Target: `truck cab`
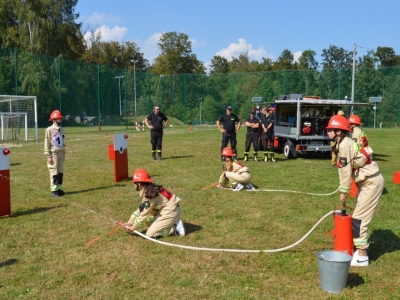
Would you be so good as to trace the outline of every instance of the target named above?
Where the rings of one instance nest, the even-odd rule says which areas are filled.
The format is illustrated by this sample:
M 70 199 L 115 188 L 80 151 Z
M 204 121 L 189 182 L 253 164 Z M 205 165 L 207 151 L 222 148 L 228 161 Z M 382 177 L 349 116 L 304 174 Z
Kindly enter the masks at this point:
M 322 99 L 317 96 L 303 96 L 300 94 L 293 94 L 289 95 L 280 95 L 278 99 L 274 102 L 275 110 L 275 119 L 274 132 L 275 136 L 274 147 L 283 147 L 283 153 L 286 158 L 296 158 L 298 153 L 317 152 L 325 153 L 330 156 L 331 147 L 330 144 L 331 141 L 326 132 L 326 127 L 331 117 L 336 114 L 339 110 L 343 110 L 347 117 L 351 106 L 356 105 L 347 99 L 341 100 Z

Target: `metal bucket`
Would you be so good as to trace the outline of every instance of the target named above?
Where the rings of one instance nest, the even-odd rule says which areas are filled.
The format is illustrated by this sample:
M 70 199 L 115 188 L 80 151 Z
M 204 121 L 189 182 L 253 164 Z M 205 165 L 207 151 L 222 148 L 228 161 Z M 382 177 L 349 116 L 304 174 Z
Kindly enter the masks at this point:
M 330 293 L 339 294 L 346 286 L 347 279 L 352 258 L 353 257 L 349 255 L 338 251 L 328 250 L 330 251 L 323 251 L 317 252 L 318 267 L 319 271 L 320 284 L 322 289 Z

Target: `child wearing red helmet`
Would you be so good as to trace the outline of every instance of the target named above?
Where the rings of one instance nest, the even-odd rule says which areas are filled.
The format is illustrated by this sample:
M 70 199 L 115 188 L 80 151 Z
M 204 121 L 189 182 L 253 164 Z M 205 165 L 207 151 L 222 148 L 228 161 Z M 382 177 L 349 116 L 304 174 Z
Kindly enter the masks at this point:
M 254 186 L 250 183 L 251 179 L 250 173 L 248 168 L 238 161 L 235 161 L 234 158 L 236 155 L 231 148 L 225 147 L 220 155 L 224 158 L 223 172 L 219 179 L 219 184 L 216 186 L 220 188 L 231 187 L 234 191 L 239 191 L 244 188 L 254 190 Z
M 49 121 L 54 123 L 45 130 L 44 149 L 44 153 L 47 158 L 47 165 L 50 175 L 50 184 L 51 194 L 53 198 L 57 198 L 61 196 L 65 195 L 65 193 L 62 189 L 63 178 L 64 172 L 65 148 L 64 141 L 64 130 L 61 126 L 63 116 L 59 110 L 55 110 L 51 113 Z
M 384 185 L 384 179 L 380 172 L 379 167 L 376 162 L 371 160 L 372 150 L 370 147 L 360 148 L 348 135 L 351 130 L 348 120 L 343 116 L 336 115 L 331 118 L 326 128 L 329 136 L 335 143 L 331 150 L 339 157 L 337 162 L 340 184 L 340 199 L 344 205 L 351 188 L 352 179 L 355 181 L 358 187 L 358 193 L 355 200 L 355 208 L 352 215 L 352 220 L 353 242 L 356 249 L 351 262 L 351 266 L 369 266 L 369 260 L 367 250 L 369 246 L 368 237 L 368 227 L 374 215 L 382 193 Z
M 368 146 L 368 139 L 365 133 L 360 126 L 363 125 L 359 116 L 357 115 L 350 115 L 348 119 L 349 124 L 352 132 L 351 136 L 354 141 L 358 144 L 360 148 L 363 148 Z
M 139 191 L 142 201 L 137 210 L 133 213 L 128 221 L 122 225 L 129 231 L 140 229 L 146 226 L 149 226 L 146 232 L 146 236 L 154 238 L 159 237 L 164 237 L 170 235 L 185 236 L 185 230 L 183 222 L 180 218 L 181 210 L 179 206 L 181 199 L 164 188 L 160 185 L 154 184 L 152 179 L 146 170 L 142 169 L 136 169 L 134 172 L 132 181 L 134 182 L 136 191 Z

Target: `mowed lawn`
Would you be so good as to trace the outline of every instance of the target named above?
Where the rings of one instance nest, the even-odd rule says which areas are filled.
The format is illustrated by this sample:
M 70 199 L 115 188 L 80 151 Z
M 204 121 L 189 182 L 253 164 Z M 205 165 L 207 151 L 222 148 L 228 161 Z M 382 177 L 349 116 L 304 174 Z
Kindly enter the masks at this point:
M 274 252 L 246 252 L 245 250 L 270 250 L 282 248 L 296 243 L 326 214 L 340 205 L 339 194 L 334 192 L 339 184 L 337 169 L 330 165 L 330 159 L 321 154 L 301 155 L 296 159 L 285 160 L 281 152 L 276 155 L 277 164 L 249 161 L 244 164 L 250 168 L 253 183 L 257 188 L 256 192 L 222 190 L 211 186 L 221 175 L 220 149 L 221 135 L 215 127 L 195 126 L 191 132 L 185 125 L 167 128 L 164 135 L 163 161 L 152 161 L 149 130 L 135 132 L 133 127 L 105 127 L 99 132 L 97 127 L 65 127 L 67 150 L 63 188 L 67 195 L 57 199 L 50 198 L 49 175 L 43 150 L 44 129 L 40 129 L 40 142 L 1 142 L 10 149 L 11 195 L 12 217 L 0 217 L 0 299 L 337 299 L 400 299 L 400 185 L 393 183 L 394 171 L 400 171 L 400 130 L 365 128 L 374 152 L 374 159 L 379 165 L 385 180 L 385 190 L 371 226 L 370 266 L 366 268 L 350 268 L 346 289 L 339 295 L 331 295 L 320 288 L 316 252 L 333 249 L 333 237 L 328 234 L 333 228 L 333 218 L 329 216 L 301 243 L 284 251 Z M 126 221 L 141 201 L 130 179 L 135 168 L 146 168 L 155 181 L 181 197 L 182 218 L 186 226 L 187 237 L 165 237 L 162 242 L 194 247 L 192 250 L 156 243 L 120 229 L 112 221 Z M 112 135 L 121 133 L 128 133 L 129 179 L 114 184 L 113 161 L 108 159 L 108 145 L 112 143 Z M 243 158 L 245 131 L 243 127 L 238 136 L 239 159 Z M 239 253 L 207 250 L 203 248 L 244 250 Z M 354 206 L 354 199 L 349 199 L 348 206 Z M 6 201 L 0 191 L 1 202 Z

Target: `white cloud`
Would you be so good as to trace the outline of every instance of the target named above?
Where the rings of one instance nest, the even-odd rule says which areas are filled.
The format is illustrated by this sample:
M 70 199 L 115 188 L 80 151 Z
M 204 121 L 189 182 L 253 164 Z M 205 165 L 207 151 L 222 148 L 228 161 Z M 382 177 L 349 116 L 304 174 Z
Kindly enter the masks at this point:
M 197 40 L 193 39 L 189 39 L 190 43 L 191 41 L 192 48 L 192 52 L 194 48 L 199 48 L 204 46 L 207 44 L 204 42 L 198 42 Z
M 295 62 L 299 62 L 298 61 L 301 56 L 303 51 L 298 51 L 294 53 L 293 52 L 294 60 Z
M 118 16 L 117 16 L 110 14 L 100 13 L 96 12 L 91 15 L 91 16 L 87 18 L 87 22 L 89 23 L 96 24 L 102 24 L 107 23 L 120 24 L 122 23 L 122 19 Z
M 269 58 L 273 59 L 275 57 L 274 56 L 270 54 L 265 50 L 263 46 L 259 46 L 258 49 L 253 49 L 252 45 L 247 43 L 247 41 L 243 38 L 239 38 L 238 43 L 232 43 L 226 48 L 222 49 L 214 55 L 218 55 L 224 57 L 229 61 L 231 61 L 233 57 L 234 58 L 240 57 L 239 56 L 239 55 L 247 53 L 250 60 L 262 61 L 260 60 L 263 58 Z
M 122 41 L 128 30 L 126 27 L 121 27 L 117 26 L 117 25 L 112 28 L 106 25 L 102 25 L 101 27 L 95 29 L 95 35 L 100 34 L 101 38 L 101 40 L 106 42 L 111 41 Z M 91 34 L 90 32 L 87 32 L 84 37 L 87 41 Z
M 140 43 L 138 43 L 141 52 L 144 53 L 145 58 L 152 64 L 154 59 L 160 54 L 160 50 L 159 49 L 158 44 L 163 33 L 164 32 L 157 32 L 159 33 L 155 33 L 146 40 L 143 45 L 140 45 Z

